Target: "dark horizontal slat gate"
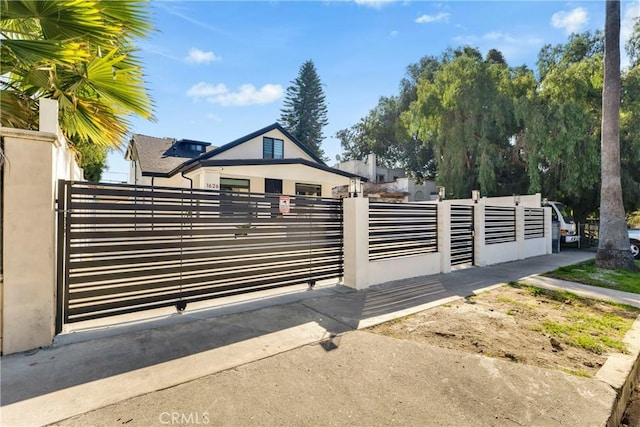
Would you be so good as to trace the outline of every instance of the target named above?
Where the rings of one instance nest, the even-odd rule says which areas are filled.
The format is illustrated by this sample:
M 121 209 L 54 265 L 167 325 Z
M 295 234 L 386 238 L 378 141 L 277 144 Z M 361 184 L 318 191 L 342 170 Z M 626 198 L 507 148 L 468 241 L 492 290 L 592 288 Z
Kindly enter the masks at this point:
M 450 226 L 451 234 L 451 265 L 470 264 L 474 264 L 474 206 L 462 205 L 451 205 L 451 222 Z
M 437 252 L 438 248 L 437 241 L 437 206 L 433 204 L 369 202 L 369 260 L 375 260 Z
M 524 208 L 524 225 L 525 239 L 543 238 L 545 234 L 544 208 Z
M 492 206 L 485 206 L 485 244 L 487 245 L 503 243 L 516 241 L 516 211 L 514 207 Z
M 341 277 L 343 273 L 342 201 L 338 199 L 298 196 L 290 196 L 290 212 L 280 213 L 280 196 L 254 193 L 232 193 L 195 189 L 137 186 L 118 184 L 92 184 L 61 181 L 59 198 L 61 251 L 59 280 L 61 324 L 174 305 L 297 284 L 313 284 L 319 280 Z

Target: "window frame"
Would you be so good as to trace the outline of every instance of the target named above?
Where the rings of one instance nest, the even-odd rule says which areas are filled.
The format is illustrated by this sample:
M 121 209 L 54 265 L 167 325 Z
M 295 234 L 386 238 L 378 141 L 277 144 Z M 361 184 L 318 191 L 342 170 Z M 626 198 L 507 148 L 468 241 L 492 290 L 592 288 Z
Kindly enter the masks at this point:
M 223 191 L 237 193 L 241 193 L 250 192 L 250 188 L 251 180 L 242 178 L 232 178 L 220 177 L 220 190 Z M 243 180 L 246 185 L 231 185 L 238 183 Z M 236 181 L 236 183 L 232 183 L 228 181 Z M 226 180 L 227 182 L 222 183 Z
M 264 136 L 263 139 L 263 159 L 284 159 L 284 140 L 276 138 Z M 276 146 L 277 144 L 281 146 L 280 154 L 276 152 Z M 268 147 L 267 143 L 270 143 L 270 148 Z M 279 154 L 278 158 L 275 154 Z
M 322 185 L 320 184 L 312 184 L 296 182 L 295 185 L 295 193 L 296 195 L 305 196 L 318 197 L 322 197 Z M 317 189 L 316 194 L 299 194 L 301 193 L 299 190 L 299 186 L 304 186 L 309 188 L 313 188 Z

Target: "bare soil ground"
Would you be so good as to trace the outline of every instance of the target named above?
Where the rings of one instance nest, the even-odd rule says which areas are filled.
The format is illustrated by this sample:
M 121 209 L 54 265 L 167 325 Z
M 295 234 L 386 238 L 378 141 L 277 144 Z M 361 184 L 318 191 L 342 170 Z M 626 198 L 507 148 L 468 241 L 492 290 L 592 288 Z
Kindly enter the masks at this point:
M 558 293 L 525 286 L 504 286 L 490 291 L 371 328 L 369 331 L 401 339 L 412 340 L 452 349 L 548 368 L 556 369 L 580 376 L 593 377 L 611 353 L 626 351 L 621 340 L 640 312 L 635 309 L 577 297 L 567 293 Z

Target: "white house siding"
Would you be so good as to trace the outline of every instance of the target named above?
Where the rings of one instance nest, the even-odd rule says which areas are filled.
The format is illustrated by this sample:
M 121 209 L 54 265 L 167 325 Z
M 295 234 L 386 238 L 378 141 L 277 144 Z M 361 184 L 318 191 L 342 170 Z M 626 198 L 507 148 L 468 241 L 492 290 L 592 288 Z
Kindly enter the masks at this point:
M 302 150 L 287 138 L 283 133 L 276 129 L 274 129 L 227 150 L 211 158 L 213 160 L 246 159 L 263 159 L 263 136 L 284 140 L 284 158 L 290 159 L 297 158 L 305 159 L 310 161 L 314 161 L 311 157 Z
M 295 183 L 322 185 L 322 197 L 332 197 L 332 188 L 337 186 L 349 184 L 349 178 L 338 175 L 304 165 L 296 164 L 287 164 L 285 165 L 256 165 L 226 166 L 216 168 L 216 172 L 222 178 L 250 179 L 250 191 L 260 193 L 265 191 L 264 184 L 265 178 L 276 179 L 281 179 L 283 182 L 283 194 L 295 195 Z M 194 176 L 198 174 L 198 170 L 188 176 Z M 159 183 L 156 177 L 156 185 L 165 185 Z
M 138 185 L 149 185 L 171 187 L 182 187 L 189 188 L 191 185 L 190 181 L 179 174 L 169 178 L 158 177 L 140 176 L 135 184 Z M 195 188 L 195 182 L 194 185 Z

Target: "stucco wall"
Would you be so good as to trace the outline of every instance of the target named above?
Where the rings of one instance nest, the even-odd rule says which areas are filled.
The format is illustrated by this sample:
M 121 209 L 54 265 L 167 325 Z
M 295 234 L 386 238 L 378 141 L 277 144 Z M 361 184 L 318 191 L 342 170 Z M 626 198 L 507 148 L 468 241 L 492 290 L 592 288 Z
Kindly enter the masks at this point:
M 523 241 L 521 247 L 521 258 L 528 258 L 536 256 L 543 255 L 547 253 L 547 239 L 543 238 L 537 238 L 535 239 L 528 239 Z
M 288 139 L 283 133 L 276 129 L 270 131 L 223 152 L 211 158 L 216 160 L 227 159 L 263 159 L 263 136 L 284 140 L 284 158 L 301 158 L 312 161 L 314 160 L 297 146 Z
M 368 260 L 369 202 L 368 198 L 346 198 L 344 202 L 344 284 L 355 289 L 364 289 L 373 285 L 418 276 L 451 272 L 451 205 L 466 204 L 474 205 L 474 265 L 482 267 L 488 265 L 512 261 L 551 253 L 550 248 L 551 237 L 550 230 L 550 210 L 545 208 L 545 221 L 547 225 L 544 238 L 524 240 L 524 206 L 516 207 L 516 241 L 486 245 L 485 240 L 485 207 L 483 203 L 474 204 L 470 201 L 451 200 L 440 202 L 432 202 L 438 209 L 437 233 L 438 243 L 438 252 L 434 253 L 372 261 Z
M 179 174 L 169 178 L 141 176 L 136 184 L 141 185 L 148 185 L 172 187 L 180 187 L 189 188 L 191 184 L 189 180 L 183 177 Z
M 431 275 L 440 273 L 440 263 L 441 257 L 440 253 L 430 253 L 428 254 L 418 255 L 388 259 L 372 261 L 369 261 L 368 267 L 369 271 L 369 286 L 404 279 L 426 275 Z
M 349 178 L 338 175 L 304 165 L 296 164 L 289 165 L 259 165 L 237 166 L 227 166 L 216 169 L 216 173 L 219 173 L 221 178 L 231 178 L 250 179 L 250 192 L 264 192 L 264 178 L 279 179 L 283 180 L 283 194 L 295 195 L 295 183 L 322 185 L 322 196 L 327 197 L 332 197 L 332 188 L 337 186 L 349 184 Z
M 362 161 L 358 160 L 351 160 L 347 161 L 341 162 L 333 166 L 336 169 L 355 174 L 368 179 L 372 181 L 371 175 L 370 168 L 368 164 Z
M 0 128 L 4 143 L 4 150 L 7 161 L 4 168 L 3 221 L 3 268 L 2 353 L 8 354 L 51 344 L 54 335 L 55 315 L 55 252 L 55 218 L 54 209 L 57 159 L 55 155 L 57 134 Z
M 0 349 L 4 355 L 50 345 L 55 331 L 56 301 L 57 233 L 55 204 L 58 180 L 83 180 L 83 172 L 76 162 L 75 155 L 69 148 L 58 127 L 58 102 L 50 99 L 39 99 L 39 131 L 33 131 L 0 127 L 6 163 L 0 171 L 3 175 L 3 221 L 2 225 L 3 273 L 0 291 L 0 329 L 2 333 Z
M 480 203 L 490 206 L 515 206 L 514 196 L 505 196 L 503 197 L 498 197 L 484 198 L 480 199 Z M 532 195 L 519 195 L 519 205 L 526 207 L 541 207 L 542 198 L 540 192 Z
M 519 255 L 519 247 L 518 242 L 509 242 L 505 243 L 486 245 L 481 249 L 483 253 L 483 259 L 485 263 L 484 265 L 489 265 L 517 260 Z

